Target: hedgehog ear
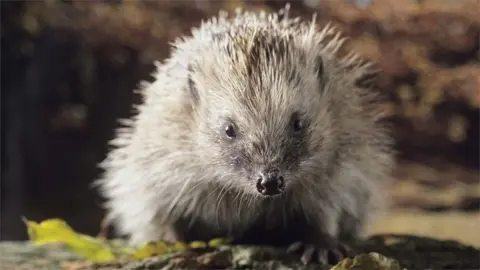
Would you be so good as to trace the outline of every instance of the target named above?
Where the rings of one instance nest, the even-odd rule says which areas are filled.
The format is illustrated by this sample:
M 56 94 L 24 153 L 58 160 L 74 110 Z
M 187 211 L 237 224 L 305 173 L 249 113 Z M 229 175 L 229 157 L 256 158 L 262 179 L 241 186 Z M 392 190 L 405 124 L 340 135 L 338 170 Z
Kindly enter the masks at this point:
M 198 89 L 192 77 L 192 76 L 194 72 L 192 65 L 189 65 L 188 68 L 188 90 L 194 103 L 197 104 L 199 103 L 199 96 Z
M 317 74 L 319 77 L 323 76 L 324 70 L 324 63 L 322 58 L 319 54 L 315 59 L 315 70 Z
M 325 73 L 324 63 L 323 59 L 319 54 L 315 59 L 315 73 L 319 82 L 321 86 L 321 88 L 322 90 L 325 83 L 326 78 Z
M 376 81 L 378 78 L 378 73 L 374 70 L 368 70 L 356 76 L 354 82 L 355 86 L 359 87 L 360 88 L 364 88 L 364 89 L 373 87 L 376 85 Z

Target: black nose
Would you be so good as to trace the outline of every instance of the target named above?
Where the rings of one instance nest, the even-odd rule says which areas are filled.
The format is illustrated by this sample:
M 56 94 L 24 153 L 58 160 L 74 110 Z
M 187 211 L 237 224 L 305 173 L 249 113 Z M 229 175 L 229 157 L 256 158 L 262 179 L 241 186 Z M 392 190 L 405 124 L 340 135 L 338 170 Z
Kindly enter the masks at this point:
M 280 175 L 278 170 L 273 170 L 269 171 L 260 173 L 257 182 L 257 189 L 261 194 L 270 196 L 282 193 L 283 192 L 285 187 L 284 182 L 284 178 Z

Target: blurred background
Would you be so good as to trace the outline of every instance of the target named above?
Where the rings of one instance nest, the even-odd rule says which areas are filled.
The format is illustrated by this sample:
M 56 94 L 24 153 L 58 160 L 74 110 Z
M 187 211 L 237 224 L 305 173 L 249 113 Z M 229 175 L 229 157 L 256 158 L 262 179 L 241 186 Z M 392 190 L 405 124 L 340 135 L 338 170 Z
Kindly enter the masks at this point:
M 170 54 L 169 43 L 221 9 L 232 11 L 237 7 L 248 9 L 273 11 L 284 7 L 286 1 L 198 0 L 166 1 L 117 0 L 91 1 L 2 1 L 1 9 L 1 240 L 26 240 L 26 229 L 21 220 L 22 215 L 36 221 L 54 217 L 65 219 L 75 230 L 94 235 L 99 232 L 102 216 L 101 199 L 90 184 L 101 172 L 96 166 L 106 155 L 108 140 L 112 138 L 117 119 L 131 116 L 131 105 L 139 101 L 134 91 L 141 80 L 150 80 L 154 60 L 162 60 Z M 399 158 L 395 174 L 395 186 L 389 191 L 394 202 L 389 212 L 369 229 L 369 233 L 390 232 L 410 233 L 460 241 L 480 246 L 479 119 L 480 93 L 480 1 L 476 0 L 376 0 L 291 0 L 291 14 L 310 19 L 316 11 L 318 25 L 322 26 L 331 21 L 348 36 L 352 37 L 347 46 L 376 63 L 381 72 L 374 82 L 376 87 L 385 92 L 388 99 L 383 105 L 390 121 L 394 126 Z

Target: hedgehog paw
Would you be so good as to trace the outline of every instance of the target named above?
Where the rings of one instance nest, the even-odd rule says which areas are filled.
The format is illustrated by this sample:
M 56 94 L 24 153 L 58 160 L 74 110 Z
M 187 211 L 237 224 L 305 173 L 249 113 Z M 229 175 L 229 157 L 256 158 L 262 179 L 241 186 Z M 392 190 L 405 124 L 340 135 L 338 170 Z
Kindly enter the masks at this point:
M 294 253 L 301 252 L 301 262 L 305 265 L 310 263 L 315 262 L 323 266 L 329 265 L 333 265 L 337 263 L 345 258 L 350 256 L 352 253 L 351 247 L 346 244 L 334 241 L 327 241 L 320 244 L 310 244 L 300 241 L 298 241 L 290 245 L 287 250 L 288 253 Z

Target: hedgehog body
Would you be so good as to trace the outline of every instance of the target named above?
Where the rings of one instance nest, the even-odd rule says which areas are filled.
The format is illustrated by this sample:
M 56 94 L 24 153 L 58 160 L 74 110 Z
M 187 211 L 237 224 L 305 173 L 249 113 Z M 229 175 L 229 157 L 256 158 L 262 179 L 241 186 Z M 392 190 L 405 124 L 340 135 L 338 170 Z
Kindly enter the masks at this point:
M 157 66 L 153 82 L 142 85 L 143 102 L 137 107 L 138 113 L 117 131 L 116 137 L 112 142 L 113 148 L 101 165 L 106 171 L 97 183 L 106 199 L 107 219 L 113 223 L 120 233 L 128 235 L 132 243 L 139 244 L 160 239 L 185 241 L 206 240 L 216 237 L 232 237 L 237 243 L 290 245 L 299 242 L 313 245 L 327 251 L 335 250 L 345 238 L 359 236 L 370 215 L 385 203 L 381 189 L 388 185 L 393 159 L 390 136 L 368 106 L 374 98 L 368 90 L 357 86 L 357 81 L 371 72 L 369 64 L 360 64 L 360 58 L 354 53 L 339 58 L 335 55 L 345 40 L 331 25 L 318 31 L 314 21 L 308 22 L 288 17 L 288 8 L 275 14 L 239 12 L 232 18 L 223 13 L 192 30 L 192 35 L 180 38 L 176 41 L 170 58 Z

